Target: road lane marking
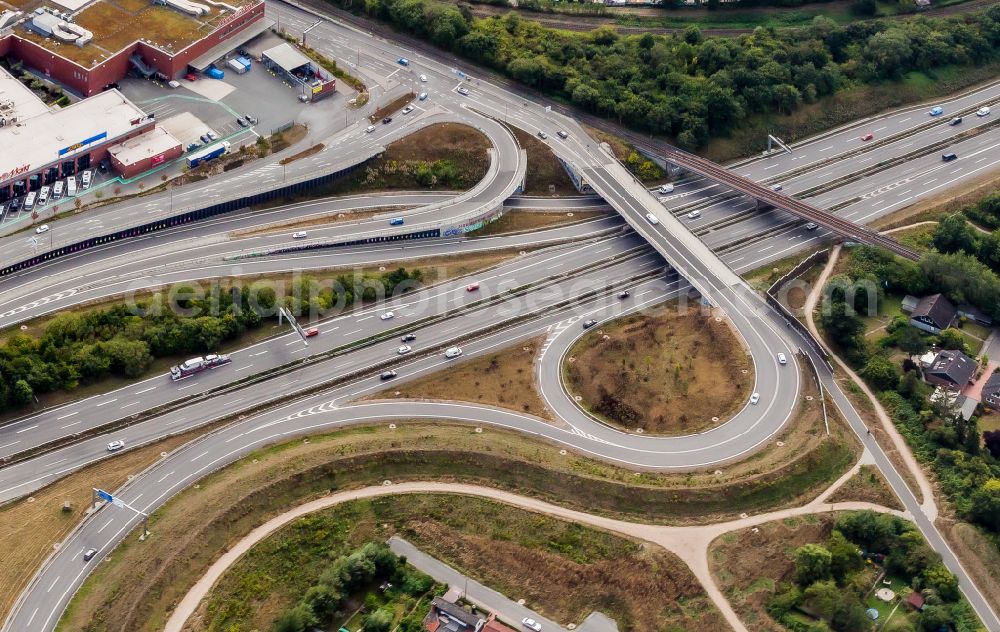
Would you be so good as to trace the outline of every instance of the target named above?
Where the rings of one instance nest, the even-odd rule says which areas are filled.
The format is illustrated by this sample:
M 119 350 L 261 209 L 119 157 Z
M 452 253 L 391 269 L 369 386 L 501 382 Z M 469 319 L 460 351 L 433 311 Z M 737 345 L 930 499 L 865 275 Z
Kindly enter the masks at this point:
M 244 370 L 249 369 L 254 365 L 252 364 L 246 366 L 235 369 L 234 373 L 235 372 L 243 371 Z
M 174 474 L 175 473 L 174 469 L 156 481 L 157 483 L 161 483 L 167 478 Z
M 82 423 L 82 421 L 76 421 L 60 427 L 60 429 L 65 429 L 73 426 Z
M 191 459 L 191 463 L 207 455 L 209 451 L 205 451 Z
M 55 586 L 61 577 L 62 576 L 57 576 L 53 581 L 49 588 L 48 588 L 46 592 L 49 593 Z
M 98 529 L 97 533 L 100 533 L 115 520 L 112 518 L 110 519 L 109 519 L 107 523 L 106 523 L 99 529 Z
M 33 426 L 32 426 L 16 431 L 17 435 L 18 434 L 32 430 L 37 428 L 40 426 L 37 424 Z
M 125 405 L 119 408 L 124 409 L 133 406 L 137 405 L 141 402 L 140 401 L 136 401 Z
M 56 420 L 60 420 L 76 415 L 80 411 L 77 411 L 64 415 L 56 418 Z
M 136 395 L 145 393 L 156 389 L 158 387 L 154 386 L 153 386 L 146 389 L 139 391 L 135 392 Z

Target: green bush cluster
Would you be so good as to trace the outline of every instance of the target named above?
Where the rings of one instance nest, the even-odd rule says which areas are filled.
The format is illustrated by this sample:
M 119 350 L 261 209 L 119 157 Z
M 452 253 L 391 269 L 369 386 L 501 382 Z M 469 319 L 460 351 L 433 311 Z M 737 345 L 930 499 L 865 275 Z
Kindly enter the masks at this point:
M 901 367 L 887 356 L 885 347 L 894 346 L 912 356 L 921 353 L 932 343 L 941 348 L 969 351 L 960 333 L 954 329 L 947 329 L 937 336 L 924 335 L 908 324 L 906 317 L 899 317 L 887 325 L 888 334 L 877 347 L 866 342 L 860 317 L 844 310 L 848 303 L 860 310 L 867 306 L 868 294 L 862 291 L 852 292 L 853 285 L 834 287 L 828 292 L 821 318 L 826 334 L 843 349 L 845 358 L 859 369 L 859 374 L 873 389 L 918 458 L 932 465 L 940 485 L 960 516 L 984 529 L 995 545 L 1000 546 L 1000 460 L 981 448 L 977 417 L 965 420 L 950 413 L 943 402 L 929 402 L 931 387 L 921 380 L 916 365 L 909 359 Z M 905 261 L 877 248 L 862 246 L 852 250 L 846 278 L 878 280 L 878 292 L 921 295 L 940 291 L 956 304 L 972 303 L 1000 322 L 1000 279 L 994 271 L 965 252 L 945 254 L 934 251 L 928 253 L 918 262 Z
M 320 576 L 316 584 L 310 587 L 298 602 L 282 614 L 275 623 L 274 632 L 304 632 L 318 626 L 328 626 L 337 617 L 345 616 L 343 609 L 352 597 L 357 597 L 360 592 L 373 590 L 378 583 L 389 581 L 393 586 L 389 591 L 398 591 L 415 598 L 423 596 L 434 587 L 434 582 L 429 576 L 406 565 L 405 558 L 397 556 L 384 544 L 369 543 L 353 553 L 336 558 Z M 379 607 L 379 600 L 370 593 L 365 601 L 366 615 L 362 627 L 363 632 L 389 632 L 395 618 L 392 609 Z M 404 618 L 399 627 L 400 632 L 420 632 L 423 612 L 413 612 Z
M 995 273 L 1000 273 L 1000 227 L 995 227 L 994 233 L 984 234 L 974 228 L 962 214 L 954 214 L 942 220 L 935 229 L 932 238 L 932 244 L 938 252 L 949 254 L 964 254 L 976 259 Z M 985 224 L 989 225 L 1000 220 L 1000 216 L 987 215 Z M 996 201 L 997 210 L 1000 210 L 1000 193 L 990 197 Z
M 887 573 L 912 579 L 911 587 L 922 594 L 926 605 L 921 613 L 907 618 L 905 611 L 896 615 L 907 620 L 897 624 L 894 630 L 915 630 L 937 632 L 942 622 L 950 623 L 957 632 L 973 632 L 979 630 L 979 622 L 967 603 L 961 600 L 957 578 L 942 565 L 940 556 L 930 548 L 912 523 L 890 515 L 867 511 L 846 513 L 838 516 L 833 533 L 825 544 L 810 543 L 795 549 L 791 554 L 795 570 L 795 582 L 782 585 L 766 606 L 770 615 L 794 632 L 862 632 L 874 629 L 874 622 L 867 617 L 865 599 L 873 590 L 874 576 L 859 572 L 877 555 L 885 556 L 883 563 Z M 801 612 L 816 618 L 810 622 L 791 614 Z
M 143 375 L 157 358 L 217 351 L 222 343 L 236 339 L 248 329 L 259 327 L 264 318 L 272 315 L 280 297 L 272 285 L 224 292 L 217 282 L 205 288 L 190 286 L 174 287 L 169 296 L 158 294 L 149 300 L 137 302 L 132 309 L 124 303 L 81 313 L 65 311 L 52 318 L 38 337 L 18 333 L 12 334 L 0 348 L 0 411 L 12 410 L 30 403 L 36 394 L 70 390 L 111 376 L 134 378 Z M 289 294 L 281 297 L 282 304 L 297 316 L 320 314 L 337 307 L 348 307 L 357 302 L 366 302 L 417 286 L 422 276 L 422 271 L 400 268 L 380 275 L 341 276 L 332 283 L 321 283 L 313 277 L 303 276 L 288 288 Z
M 1000 5 L 970 16 L 906 21 L 867 21 L 841 25 L 820 16 L 807 28 L 782 30 L 761 27 L 737 38 L 704 38 L 696 27 L 677 35 L 621 35 L 610 25 L 586 33 L 555 30 L 513 14 L 477 20 L 468 10 L 440 0 L 364 0 L 363 9 L 352 0 L 329 0 L 345 8 L 361 10 L 432 43 L 501 72 L 518 81 L 598 115 L 613 118 L 638 130 L 675 137 L 682 147 L 699 148 L 712 137 L 727 135 L 753 113 L 792 112 L 800 106 L 854 85 L 901 79 L 909 71 L 929 71 L 951 65 L 979 65 L 995 60 L 1000 49 Z

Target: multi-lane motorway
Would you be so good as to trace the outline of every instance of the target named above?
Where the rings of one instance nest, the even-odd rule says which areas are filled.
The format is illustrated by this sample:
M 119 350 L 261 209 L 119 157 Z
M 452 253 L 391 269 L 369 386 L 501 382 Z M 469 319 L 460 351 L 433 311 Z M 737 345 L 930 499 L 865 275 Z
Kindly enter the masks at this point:
M 359 126 L 334 133 L 325 144 L 332 149 L 295 164 L 301 174 L 368 155 L 413 130 L 440 121 L 464 122 L 482 130 L 494 145 L 489 176 L 464 195 L 412 194 L 332 199 L 213 219 L 75 253 L 6 277 L 0 293 L 0 324 L 5 326 L 84 302 L 145 288 L 209 278 L 325 268 L 361 266 L 501 248 L 545 247 L 476 276 L 459 278 L 323 320 L 308 348 L 293 334 L 278 336 L 233 353 L 233 363 L 176 383 L 163 375 L 34 415 L 0 429 L 0 459 L 61 440 L 65 444 L 0 470 L 0 500 L 15 498 L 105 455 L 104 445 L 113 437 L 132 447 L 270 403 L 277 407 L 240 420 L 166 457 L 119 492 L 126 502 L 148 513 L 204 474 L 270 442 L 347 424 L 419 418 L 452 418 L 532 433 L 590 455 L 635 467 L 663 470 L 696 468 L 739 458 L 769 441 L 791 416 L 799 387 L 798 349 L 810 350 L 737 274 L 814 245 L 830 234 L 775 210 L 750 210 L 751 204 L 715 183 L 690 177 L 660 199 L 641 186 L 572 119 L 552 112 L 501 85 L 460 78 L 451 66 L 348 27 L 324 20 L 309 33 L 314 47 L 330 57 L 360 61 L 355 71 L 374 84 L 427 91 L 432 95 L 412 117 L 368 135 Z M 759 405 L 748 404 L 726 423 L 698 436 L 662 438 L 626 434 L 595 422 L 564 395 L 559 368 L 561 357 L 582 331 L 581 318 L 605 319 L 686 293 L 692 286 L 727 316 L 753 358 Z M 782 184 L 782 195 L 799 195 L 848 219 L 863 222 L 994 167 L 1000 135 L 987 118 L 970 120 L 962 131 L 928 119 L 924 107 L 893 113 L 798 144 L 792 152 L 733 165 L 734 173 L 769 185 Z M 288 230 L 261 233 L 258 229 L 295 218 L 389 208 L 406 218 L 406 230 L 434 227 L 489 211 L 515 191 L 524 174 L 524 154 L 498 119 L 534 134 L 544 130 L 553 149 L 621 216 L 525 235 L 380 244 L 243 259 L 239 257 L 295 245 Z M 467 358 L 548 331 L 550 336 L 538 371 L 542 393 L 560 423 L 488 407 L 448 403 L 350 402 L 383 386 L 376 373 L 389 363 L 407 380 L 448 365 L 440 350 L 460 339 Z M 24 592 L 4 630 L 50 630 L 91 567 L 80 560 L 83 549 L 94 547 L 103 557 L 135 526 L 135 516 L 106 507 L 92 516 L 54 553 Z M 1000 629 L 996 617 L 877 445 L 868 448 L 932 545 L 959 576 L 963 590 L 990 629 Z M 128 226 L 138 216 L 165 213 L 163 197 L 122 204 L 53 223 L 55 238 L 70 243 L 84 233 Z M 190 205 L 200 197 L 234 195 L 249 184 L 278 186 L 288 179 L 268 161 L 172 195 Z M 309 243 L 339 243 L 387 230 L 386 212 L 309 229 Z M 67 438 L 168 404 L 172 410 L 110 434 L 66 442 Z M 864 438 L 864 423 L 820 362 L 820 379 L 853 428 Z M 949 115 L 1000 98 L 1000 86 L 991 86 L 945 103 Z M 268 7 L 288 27 L 313 25 L 316 19 L 276 2 Z M 24 257 L 23 238 L 5 241 L 4 257 Z M 940 163 L 938 146 L 943 142 L 961 156 L 958 162 Z M 399 332 L 414 332 L 413 352 L 400 355 Z M 617 300 L 611 288 L 620 284 L 633 290 L 629 300 Z M 975 124 L 983 128 L 975 136 L 955 137 Z M 574 201 L 539 203 L 556 208 L 574 208 Z M 796 359 L 785 367 L 775 360 L 779 352 Z M 337 361 L 305 360 L 337 351 Z M 403 69 L 394 60 L 406 54 L 412 65 Z M 256 385 L 230 385 L 256 375 Z M 664 258 L 679 275 L 664 275 Z M 481 284 L 476 293 L 465 290 L 472 280 Z M 354 345 L 382 333 L 386 339 Z M 859 140 L 869 130 L 873 141 Z

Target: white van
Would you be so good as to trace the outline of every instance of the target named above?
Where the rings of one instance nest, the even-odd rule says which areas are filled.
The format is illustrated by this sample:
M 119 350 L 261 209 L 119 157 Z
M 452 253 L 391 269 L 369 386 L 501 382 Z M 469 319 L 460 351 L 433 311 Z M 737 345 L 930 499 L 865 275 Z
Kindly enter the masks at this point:
M 92 170 L 84 170 L 81 175 L 81 184 L 83 189 L 89 188 L 91 184 L 92 174 Z
M 33 209 L 35 204 L 36 197 L 36 193 L 33 191 L 28 193 L 24 200 L 24 205 L 23 207 L 25 211 L 29 211 Z
M 52 195 L 52 199 L 60 199 L 63 195 L 64 183 L 62 180 L 58 180 L 53 184 Z
M 77 191 L 77 185 L 75 176 L 69 176 L 66 180 L 66 193 L 68 197 L 75 196 Z
M 41 187 L 38 194 L 37 204 L 40 206 L 44 206 L 47 202 L 49 197 L 50 187 L 46 185 Z

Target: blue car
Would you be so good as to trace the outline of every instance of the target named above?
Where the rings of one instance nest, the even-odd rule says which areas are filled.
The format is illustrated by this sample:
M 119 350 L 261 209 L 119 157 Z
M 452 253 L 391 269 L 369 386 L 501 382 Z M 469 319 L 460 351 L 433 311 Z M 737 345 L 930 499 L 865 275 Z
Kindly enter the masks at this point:
M 402 57 L 398 59 L 398 64 L 402 65 L 403 66 L 408 66 L 410 62 L 409 62 L 408 58 Z
M 392 218 L 389 222 L 391 226 L 396 226 L 405 224 L 404 223 L 404 219 L 400 217 L 401 218 Z
M 932 116 L 938 116 L 942 114 L 944 109 L 940 106 L 935 106 L 929 111 L 929 115 Z

